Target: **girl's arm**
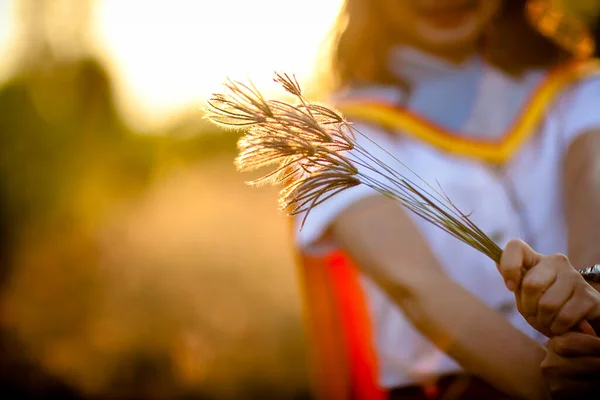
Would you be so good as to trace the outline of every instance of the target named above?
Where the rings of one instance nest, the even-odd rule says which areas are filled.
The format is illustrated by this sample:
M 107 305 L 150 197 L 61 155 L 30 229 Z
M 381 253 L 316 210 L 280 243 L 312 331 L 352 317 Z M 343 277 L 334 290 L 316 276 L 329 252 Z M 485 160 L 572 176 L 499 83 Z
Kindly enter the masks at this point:
M 545 399 L 548 395 L 542 380 L 540 365 L 545 356 L 545 348 L 515 328 L 504 318 L 446 275 L 411 220 L 396 202 L 381 196 L 372 196 L 361 200 L 348 207 L 331 225 L 331 233 L 339 244 L 354 259 L 361 270 L 378 284 L 399 307 L 419 331 L 472 374 L 477 375 L 505 393 L 522 399 Z
M 570 146 L 565 156 L 563 168 L 563 192 L 566 221 L 568 229 L 568 252 L 569 258 L 575 268 L 582 269 L 600 263 L 600 131 L 590 131 L 577 137 Z M 600 284 L 594 284 L 595 289 L 600 290 Z

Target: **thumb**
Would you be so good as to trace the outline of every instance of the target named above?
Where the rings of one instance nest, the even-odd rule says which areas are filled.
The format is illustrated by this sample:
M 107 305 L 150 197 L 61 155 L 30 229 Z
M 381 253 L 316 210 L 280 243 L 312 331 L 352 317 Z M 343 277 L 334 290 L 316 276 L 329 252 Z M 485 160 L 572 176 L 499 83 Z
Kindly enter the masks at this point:
M 597 333 L 596 332 L 592 326 L 587 320 L 582 320 L 578 325 L 578 330 L 582 333 L 597 337 Z
M 529 245 L 522 241 L 514 238 L 513 240 L 509 241 L 502 253 L 501 259 L 498 268 L 504 279 L 506 285 L 509 290 L 513 291 L 517 289 L 521 283 L 522 278 L 526 271 L 536 265 L 541 259 L 541 255 L 533 250 Z

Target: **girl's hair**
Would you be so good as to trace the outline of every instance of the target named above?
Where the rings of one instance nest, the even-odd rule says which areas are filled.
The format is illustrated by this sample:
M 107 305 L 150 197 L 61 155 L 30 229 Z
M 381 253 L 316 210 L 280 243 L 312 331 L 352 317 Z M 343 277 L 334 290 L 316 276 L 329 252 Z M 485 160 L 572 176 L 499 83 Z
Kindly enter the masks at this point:
M 377 0 L 345 0 L 331 35 L 328 49 L 329 55 L 327 77 L 328 86 L 335 90 L 351 84 L 403 84 L 390 73 L 388 66 L 388 54 L 390 49 L 397 44 L 396 35 L 390 35 L 387 28 L 378 14 Z M 527 20 L 525 10 L 526 0 L 504 0 L 502 9 L 493 21 L 480 42 L 481 50 L 489 61 L 510 74 L 517 74 L 529 68 L 548 67 L 568 57 L 568 53 L 560 48 L 553 42 L 539 33 Z

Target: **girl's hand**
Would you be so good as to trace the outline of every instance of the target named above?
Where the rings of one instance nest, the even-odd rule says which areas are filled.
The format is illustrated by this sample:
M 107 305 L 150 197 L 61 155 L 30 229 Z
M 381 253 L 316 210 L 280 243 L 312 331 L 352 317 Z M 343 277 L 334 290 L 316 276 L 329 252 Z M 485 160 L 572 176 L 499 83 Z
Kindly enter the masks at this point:
M 511 240 L 504 250 L 498 267 L 504 278 L 507 288 L 514 292 L 518 309 L 530 325 L 548 337 L 564 334 L 588 320 L 592 321 L 600 318 L 600 293 L 587 283 L 570 263 L 566 256 L 559 254 L 547 256 L 537 253 L 521 240 Z
M 546 358 L 541 365 L 544 378 L 550 390 L 553 399 L 597 399 L 600 391 L 600 338 L 590 336 L 579 333 L 568 333 L 561 336 L 557 336 L 549 340 Z

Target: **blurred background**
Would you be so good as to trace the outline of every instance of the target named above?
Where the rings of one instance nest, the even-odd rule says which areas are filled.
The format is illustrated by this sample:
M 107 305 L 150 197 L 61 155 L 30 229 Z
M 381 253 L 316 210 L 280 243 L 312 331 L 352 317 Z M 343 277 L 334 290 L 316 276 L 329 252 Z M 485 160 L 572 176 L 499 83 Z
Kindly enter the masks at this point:
M 251 78 L 262 90 L 271 91 L 272 71 L 294 72 L 305 87 L 319 61 L 319 47 L 336 15 L 342 0 L 217 0 L 0 0 L 0 394 L 3 398 L 68 399 L 309 399 L 300 300 L 285 216 L 277 211 L 276 189 L 251 189 L 242 183 L 251 177 L 236 173 L 233 164 L 237 135 L 220 131 L 202 121 L 202 102 L 226 77 Z
M 242 183 L 251 177 L 234 171 L 236 133 L 218 131 L 201 119 L 203 100 L 228 77 L 250 78 L 269 91 L 274 70 L 295 72 L 303 83 L 310 77 L 319 46 L 337 12 L 339 0 L 278 1 L 192 0 L 0 0 L 0 394 L 1 398 L 104 399 L 309 399 L 299 294 L 285 215 L 277 211 L 276 189 L 251 189 Z

